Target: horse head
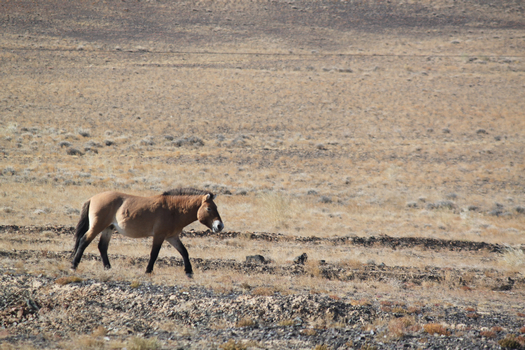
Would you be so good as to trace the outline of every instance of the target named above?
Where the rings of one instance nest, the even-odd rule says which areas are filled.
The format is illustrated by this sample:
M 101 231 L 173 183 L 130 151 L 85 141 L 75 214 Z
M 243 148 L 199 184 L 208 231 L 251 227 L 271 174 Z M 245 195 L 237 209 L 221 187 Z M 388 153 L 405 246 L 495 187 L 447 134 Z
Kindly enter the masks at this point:
M 216 233 L 220 232 L 224 227 L 222 220 L 218 212 L 216 204 L 212 201 L 216 198 L 213 194 L 207 193 L 203 198 L 202 203 L 197 213 L 197 217 L 199 222 L 211 229 Z

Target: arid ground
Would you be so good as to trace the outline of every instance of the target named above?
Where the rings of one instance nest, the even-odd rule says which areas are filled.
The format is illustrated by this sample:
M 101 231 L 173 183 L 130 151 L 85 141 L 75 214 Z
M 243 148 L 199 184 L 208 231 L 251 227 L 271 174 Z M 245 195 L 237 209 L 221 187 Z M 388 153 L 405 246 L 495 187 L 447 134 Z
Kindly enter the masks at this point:
M 0 347 L 8 349 L 54 348 L 101 349 L 207 348 L 244 349 L 520 348 L 525 346 L 525 117 L 525 5 L 520 1 L 358 1 L 115 1 L 4 1 L 0 2 Z M 216 236 L 199 224 L 190 225 L 182 236 L 195 267 L 195 278 L 186 279 L 179 254 L 165 244 L 152 277 L 144 274 L 152 240 L 132 240 L 115 235 L 108 250 L 114 269 L 104 271 L 93 243 L 75 274 L 68 268 L 74 229 L 82 203 L 95 194 L 109 189 L 149 196 L 179 186 L 206 189 L 219 194 L 216 202 L 227 229 Z M 246 261 L 247 256 L 262 255 L 266 261 Z M 309 257 L 303 264 L 294 260 L 304 252 Z

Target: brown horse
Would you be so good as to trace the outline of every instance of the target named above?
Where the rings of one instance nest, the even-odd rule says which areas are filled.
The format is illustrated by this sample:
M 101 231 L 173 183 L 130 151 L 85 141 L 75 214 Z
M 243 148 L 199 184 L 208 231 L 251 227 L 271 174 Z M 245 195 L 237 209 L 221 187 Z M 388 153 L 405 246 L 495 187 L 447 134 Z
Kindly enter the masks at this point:
M 146 273 L 151 273 L 163 242 L 166 240 L 179 251 L 183 258 L 186 273 L 190 278 L 193 273 L 187 250 L 180 240 L 179 236 L 183 228 L 197 220 L 215 232 L 220 232 L 224 227 L 216 206 L 213 200 L 215 196 L 210 192 L 188 188 L 181 188 L 165 192 L 162 194 L 149 197 L 140 197 L 112 191 L 98 194 L 89 199 L 83 206 L 81 216 L 76 228 L 72 267 L 76 269 L 86 248 L 101 231 L 102 233 L 98 246 L 105 269 L 111 268 L 108 257 L 107 252 L 113 229 L 126 236 L 134 238 L 153 237 L 153 244 Z

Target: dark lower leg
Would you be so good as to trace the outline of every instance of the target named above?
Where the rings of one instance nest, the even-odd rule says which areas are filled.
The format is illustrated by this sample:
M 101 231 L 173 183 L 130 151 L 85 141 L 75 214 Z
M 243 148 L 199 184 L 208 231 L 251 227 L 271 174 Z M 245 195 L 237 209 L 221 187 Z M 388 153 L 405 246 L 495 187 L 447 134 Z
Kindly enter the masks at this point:
M 181 255 L 183 259 L 184 262 L 185 272 L 188 276 L 193 274 L 192 266 L 189 259 L 189 255 L 187 250 L 183 244 L 178 237 L 176 238 L 170 238 L 169 242 L 176 248 Z
M 110 237 L 111 231 L 108 235 L 105 231 L 101 236 L 98 246 L 99 251 L 101 255 L 102 261 L 105 269 L 110 269 L 111 267 L 107 253 L 110 239 Z
M 86 239 L 86 236 L 83 236 L 80 241 L 74 258 L 72 262 L 72 269 L 76 269 L 79 263 L 85 250 L 89 245 L 91 241 Z
M 161 248 L 163 242 L 163 238 L 162 240 L 154 238 L 153 243 L 152 249 L 150 254 L 150 258 L 146 271 L 146 273 L 151 273 L 156 260 L 157 260 L 159 252 Z

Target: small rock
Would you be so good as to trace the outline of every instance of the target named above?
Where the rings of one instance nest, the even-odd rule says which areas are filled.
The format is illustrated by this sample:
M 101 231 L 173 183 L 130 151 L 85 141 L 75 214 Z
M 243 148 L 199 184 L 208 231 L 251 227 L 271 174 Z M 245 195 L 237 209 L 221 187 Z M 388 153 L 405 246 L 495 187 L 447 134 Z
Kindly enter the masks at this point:
M 297 264 L 303 264 L 307 261 L 308 257 L 306 253 L 304 253 L 294 259 L 294 263 Z
M 326 196 L 321 196 L 319 200 L 319 202 L 326 204 L 332 203 L 332 199 L 330 197 Z
M 81 151 L 75 148 L 70 147 L 70 148 L 67 149 L 66 153 L 69 155 L 77 156 L 81 156 L 84 154 Z
M 265 259 L 262 255 L 254 255 L 250 256 L 246 256 L 246 263 L 261 264 L 265 263 L 266 260 Z

